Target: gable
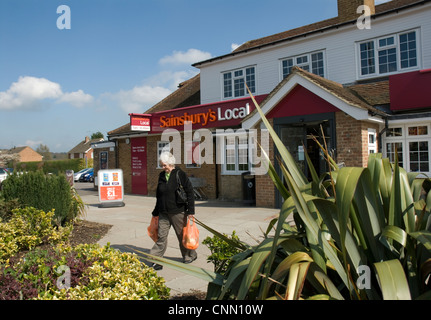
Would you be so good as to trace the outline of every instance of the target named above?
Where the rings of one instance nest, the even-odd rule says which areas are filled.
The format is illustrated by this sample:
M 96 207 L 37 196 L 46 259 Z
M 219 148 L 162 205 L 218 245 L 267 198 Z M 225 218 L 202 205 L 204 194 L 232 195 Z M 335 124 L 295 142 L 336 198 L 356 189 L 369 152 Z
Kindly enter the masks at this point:
M 296 116 L 315 114 L 333 112 L 339 111 L 339 109 L 335 107 L 330 103 L 300 85 L 297 85 L 267 114 L 267 118 L 278 118 Z

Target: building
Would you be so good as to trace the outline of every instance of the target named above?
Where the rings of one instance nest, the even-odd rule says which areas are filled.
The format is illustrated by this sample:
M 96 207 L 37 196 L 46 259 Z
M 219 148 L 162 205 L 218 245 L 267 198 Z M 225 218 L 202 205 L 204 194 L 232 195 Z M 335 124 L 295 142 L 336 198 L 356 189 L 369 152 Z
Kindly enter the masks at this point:
M 43 156 L 41 155 L 30 147 L 26 146 L 22 146 L 24 147 L 15 147 L 9 150 L 7 150 L 3 152 L 4 154 L 15 155 L 16 157 L 16 162 L 40 162 L 43 160 Z
M 203 180 L 202 189 L 209 198 L 225 200 L 243 200 L 244 174 L 253 169 L 253 146 L 250 142 L 251 133 L 257 131 L 257 140 L 262 141 L 262 123 L 246 90 L 246 85 L 256 98 L 266 116 L 296 161 L 308 176 L 308 168 L 304 156 L 305 149 L 320 174 L 327 170 L 323 157 L 311 135 L 327 145 L 337 162 L 350 166 L 366 166 L 369 153 L 381 152 L 393 162 L 397 150 L 400 156 L 400 165 L 410 172 L 420 172 L 430 176 L 431 112 L 431 95 L 427 92 L 431 86 L 431 5 L 429 0 L 395 0 L 376 6 L 373 0 L 338 0 L 338 16 L 309 25 L 247 42 L 231 53 L 194 64 L 201 74 L 181 85 L 175 92 L 142 115 L 130 115 L 131 122 L 108 133 L 109 140 L 115 144 L 116 166 L 123 169 L 126 192 L 154 195 L 156 178 L 159 171 L 157 158 L 163 147 L 175 141 L 162 135 L 168 128 L 178 130 L 186 148 L 180 155 L 182 168 L 192 177 Z M 255 174 L 256 195 L 256 206 L 279 207 L 283 201 L 267 174 Z M 196 133 L 206 133 L 210 131 L 213 150 L 205 149 L 205 155 L 212 152 L 214 161 L 200 165 L 195 156 L 202 157 L 203 141 Z M 275 167 L 279 170 L 273 142 L 268 140 L 268 154 Z M 137 119 L 144 119 L 147 132 L 133 126 Z M 183 124 L 186 119 L 193 122 L 192 132 L 188 133 Z M 248 134 L 244 137 L 233 134 L 229 129 L 236 133 L 240 128 Z
M 86 136 L 83 141 L 79 142 L 76 146 L 69 151 L 68 152 L 68 159 L 75 159 L 79 158 L 86 159 L 93 159 L 93 151 L 92 144 L 95 143 L 105 140 L 103 138 L 91 139 L 87 136 Z

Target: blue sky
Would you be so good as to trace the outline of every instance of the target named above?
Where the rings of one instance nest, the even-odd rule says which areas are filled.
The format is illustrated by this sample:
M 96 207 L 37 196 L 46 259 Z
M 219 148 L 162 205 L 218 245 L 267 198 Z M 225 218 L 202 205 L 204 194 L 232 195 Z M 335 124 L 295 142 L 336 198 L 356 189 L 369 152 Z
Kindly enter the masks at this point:
M 191 66 L 194 62 L 229 53 L 234 45 L 336 16 L 337 12 L 337 0 L 131 0 L 0 0 L 0 150 L 26 145 L 35 149 L 40 144 L 47 145 L 52 152 L 67 152 L 87 136 L 99 131 L 104 134 L 129 122 L 128 112 L 142 113 L 173 91 L 179 83 L 190 78 L 199 72 Z M 64 12 L 57 13 L 57 7 L 67 5 L 70 9 L 70 29 L 58 29 L 57 20 L 62 20 Z

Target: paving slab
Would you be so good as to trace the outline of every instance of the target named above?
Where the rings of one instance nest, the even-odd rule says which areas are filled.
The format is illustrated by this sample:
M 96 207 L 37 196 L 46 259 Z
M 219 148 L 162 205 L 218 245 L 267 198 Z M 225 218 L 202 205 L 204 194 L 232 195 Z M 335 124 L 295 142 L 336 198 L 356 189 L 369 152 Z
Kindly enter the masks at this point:
M 90 184 L 78 183 L 74 185 L 84 202 L 88 205 L 86 220 L 101 223 L 113 225 L 109 231 L 98 243 L 103 246 L 108 243 L 113 247 L 123 251 L 142 251 L 148 253 L 153 245 L 153 241 L 147 234 L 147 228 L 150 224 L 151 214 L 156 202 L 156 197 L 133 195 L 124 195 L 125 206 L 119 207 L 100 208 L 98 194 Z M 217 231 L 231 235 L 234 230 L 241 240 L 252 245 L 256 243 L 256 239 L 262 239 L 262 230 L 266 230 L 271 219 L 278 216 L 279 209 L 274 209 L 244 206 L 238 202 L 228 202 L 212 200 L 208 201 L 197 201 L 195 205 L 196 213 L 196 218 Z M 193 290 L 206 291 L 208 282 L 165 266 L 162 270 L 157 271 L 158 275 L 164 278 L 167 286 L 171 289 L 171 295 L 187 293 Z M 172 228 L 168 238 L 168 247 L 164 257 L 178 261 L 182 261 L 178 241 Z M 201 243 L 197 249 L 198 259 L 191 264 L 213 271 L 213 264 L 207 262 L 207 258 L 211 253 L 207 246 Z M 213 235 L 205 229 L 200 226 L 200 242 L 208 236 Z

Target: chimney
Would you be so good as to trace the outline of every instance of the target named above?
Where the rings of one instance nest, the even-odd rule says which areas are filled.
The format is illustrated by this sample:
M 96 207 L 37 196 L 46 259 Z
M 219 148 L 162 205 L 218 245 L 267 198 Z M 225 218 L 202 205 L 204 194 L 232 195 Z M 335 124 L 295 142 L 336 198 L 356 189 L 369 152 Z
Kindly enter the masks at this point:
M 85 143 L 87 143 L 91 140 L 90 139 L 87 135 L 85 138 Z
M 360 16 L 364 14 L 364 12 L 357 13 L 359 6 L 365 5 L 369 7 L 371 15 L 375 14 L 375 0 L 338 0 L 338 18 L 340 23 L 353 20 L 357 20 Z

